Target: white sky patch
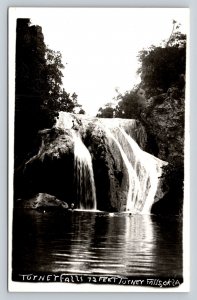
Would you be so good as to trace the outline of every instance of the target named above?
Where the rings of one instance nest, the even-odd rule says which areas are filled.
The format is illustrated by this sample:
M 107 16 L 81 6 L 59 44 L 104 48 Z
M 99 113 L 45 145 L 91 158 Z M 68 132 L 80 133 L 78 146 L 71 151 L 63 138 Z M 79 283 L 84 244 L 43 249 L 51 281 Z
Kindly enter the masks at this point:
M 20 9 L 20 17 L 30 18 L 33 24 L 40 25 L 42 28 L 46 44 L 50 49 L 61 52 L 62 56 L 62 61 L 65 67 L 63 71 L 64 76 L 63 81 L 63 85 L 66 91 L 70 93 L 75 92 L 78 96 L 78 101 L 83 107 L 88 115 L 95 115 L 100 107 L 109 102 L 116 96 L 115 88 L 119 87 L 119 91 L 123 93 L 127 90 L 131 90 L 136 83 L 140 80 L 136 73 L 139 66 L 137 56 L 139 51 L 153 44 L 158 46 L 163 39 L 168 39 L 172 30 L 172 21 L 175 20 L 182 25 L 180 29 L 183 33 L 187 33 L 189 24 L 188 19 L 188 11 L 184 9 L 171 8 L 167 9 L 162 8 L 158 9 L 110 8 L 33 8 L 29 9 Z

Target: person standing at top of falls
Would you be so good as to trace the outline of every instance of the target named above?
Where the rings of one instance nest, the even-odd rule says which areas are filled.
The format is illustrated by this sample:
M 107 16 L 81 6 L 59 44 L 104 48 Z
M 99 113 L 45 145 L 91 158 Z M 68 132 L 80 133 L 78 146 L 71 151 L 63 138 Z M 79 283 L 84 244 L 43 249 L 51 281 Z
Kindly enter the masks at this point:
M 73 126 L 72 124 L 72 129 L 77 130 L 78 132 L 79 128 L 78 124 L 75 124 L 75 120 L 72 120 Z
M 76 130 L 77 131 L 78 131 L 81 124 L 82 124 L 81 120 L 77 120 L 79 122 L 75 122 L 77 121 L 75 120 L 72 120 L 73 126 L 72 124 L 72 129 Z
M 79 128 L 76 128 L 74 120 L 72 120 L 72 122 L 73 124 L 71 128 L 75 130 Z

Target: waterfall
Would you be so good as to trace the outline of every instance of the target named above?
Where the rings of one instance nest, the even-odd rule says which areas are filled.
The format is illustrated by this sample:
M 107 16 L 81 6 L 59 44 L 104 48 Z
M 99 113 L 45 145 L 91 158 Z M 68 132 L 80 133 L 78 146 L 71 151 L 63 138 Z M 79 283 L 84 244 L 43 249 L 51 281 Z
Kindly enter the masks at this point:
M 118 147 L 119 148 L 124 162 L 127 169 L 129 179 L 129 183 L 126 210 L 135 213 L 150 213 L 150 210 L 154 201 L 155 194 L 156 194 L 159 181 L 159 177 L 161 176 L 162 172 L 162 167 L 165 163 L 141 149 L 131 136 L 127 134 L 125 130 L 120 126 L 114 127 L 111 130 Z
M 74 188 L 76 188 L 76 202 L 78 206 L 78 208 L 83 209 L 89 209 L 96 210 L 96 194 L 95 187 L 93 170 L 92 163 L 92 159 L 90 153 L 82 141 L 80 136 L 74 132 L 73 134 L 74 144 L 74 176 L 75 184 Z
M 118 160 L 118 165 L 124 177 L 123 185 L 118 186 L 122 189 L 122 196 L 124 193 L 124 201 L 126 201 L 126 210 L 135 213 L 139 213 L 146 214 L 150 213 L 158 188 L 160 182 L 160 178 L 162 174 L 162 167 L 167 163 L 162 161 L 150 154 L 142 150 L 146 143 L 146 133 L 142 125 L 135 120 L 113 119 L 107 119 L 89 118 L 85 116 L 60 112 L 55 127 L 63 129 L 67 132 L 71 133 L 73 139 L 74 149 L 74 192 L 76 195 L 76 207 L 82 209 L 97 209 L 97 203 L 91 154 L 88 149 L 82 141 L 81 134 L 86 135 L 89 129 L 89 142 L 94 142 L 95 136 L 98 140 L 103 133 L 105 138 L 99 142 L 104 143 L 110 148 L 111 155 L 114 161 Z M 110 196 L 114 187 L 113 170 L 109 175 L 109 181 L 112 183 L 109 188 L 109 201 L 111 201 Z M 117 201 L 123 201 L 121 196 L 116 192 Z M 123 210 L 125 206 L 125 202 L 123 202 L 123 206 Z M 137 144 L 136 140 L 138 141 L 139 145 Z
M 77 128 L 79 126 L 75 118 L 74 114 L 64 112 L 60 112 L 58 117 L 56 121 L 55 127 L 70 131 L 72 135 L 73 139 L 74 151 L 74 183 L 75 205 L 78 209 L 89 210 L 97 210 L 96 195 L 96 190 L 95 186 L 93 170 L 91 154 L 83 142 Z
M 126 167 L 128 176 L 128 183 L 129 181 L 128 187 L 127 204 L 126 209 L 133 212 L 134 210 L 133 203 L 132 199 L 135 199 L 137 190 L 139 190 L 139 181 L 137 175 L 134 170 L 126 154 L 118 140 L 114 135 L 108 132 L 108 136 L 114 141 L 118 148 L 121 154 L 121 155 Z
M 136 208 L 140 210 L 141 212 L 145 213 L 149 213 L 152 206 L 159 182 L 159 178 L 162 173 L 162 167 L 165 163 L 148 153 L 140 149 L 138 145 L 125 131 L 121 129 L 121 131 L 127 140 L 130 146 L 130 151 L 132 151 L 135 158 L 135 162 L 134 167 L 140 182 L 140 191 L 137 195 L 136 203 L 137 202 Z
M 55 126 L 56 128 L 60 128 L 65 130 L 66 129 L 71 129 L 73 124 L 73 115 L 70 113 L 64 112 L 60 111 L 62 112 L 59 112 L 58 119 L 57 117 Z

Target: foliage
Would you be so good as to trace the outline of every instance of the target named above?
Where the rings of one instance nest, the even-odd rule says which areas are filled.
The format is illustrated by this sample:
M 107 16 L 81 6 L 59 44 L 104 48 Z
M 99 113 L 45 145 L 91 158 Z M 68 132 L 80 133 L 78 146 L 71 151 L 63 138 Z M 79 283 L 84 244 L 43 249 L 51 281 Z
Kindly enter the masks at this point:
M 113 118 L 115 110 L 114 109 L 112 103 L 108 103 L 103 107 L 105 108 L 100 107 L 102 108 L 99 108 L 98 115 L 97 113 L 96 117 L 105 118 Z
M 70 112 L 74 112 L 74 111 L 76 107 L 80 107 L 82 106 L 78 104 L 77 99 L 78 96 L 74 93 L 71 95 L 65 91 L 64 87 L 59 95 L 59 98 L 57 104 L 58 102 L 58 109 L 61 111 Z
M 141 80 L 140 87 L 144 89 L 147 97 L 154 96 L 160 93 L 164 93 L 172 86 L 176 87 L 183 88 L 184 85 L 183 78 L 185 74 L 186 66 L 186 35 L 185 35 L 178 31 L 172 33 L 168 41 L 163 43 L 163 46 L 152 46 L 139 52 L 139 56 L 138 56 L 141 66 L 138 70 L 138 72 L 141 76 Z
M 140 95 L 138 90 L 134 90 L 130 91 L 126 91 L 123 95 L 117 91 L 117 95 L 114 99 L 117 103 L 114 108 L 114 104 L 110 103 L 108 103 L 103 107 L 105 108 L 100 107 L 98 112 L 97 117 L 104 118 L 111 118 L 115 117 L 122 118 L 129 118 L 133 119 L 139 117 L 142 110 L 144 106 L 144 103 L 145 99 Z
M 139 97 L 136 90 L 132 90 L 130 91 L 126 91 L 123 95 L 119 93 L 116 98 L 119 102 L 116 108 L 116 117 L 123 118 L 130 118 L 132 119 L 138 117 L 141 111 L 142 106 L 139 100 Z
M 16 66 L 15 89 L 15 93 L 16 97 L 15 102 L 15 160 L 16 164 L 20 163 L 26 154 L 31 151 L 33 142 L 39 130 L 50 127 L 54 124 L 58 111 L 62 110 L 70 112 L 74 112 L 76 107 L 81 107 L 77 102 L 77 96 L 74 92 L 71 96 L 62 88 L 62 70 L 64 67 L 62 63 L 62 57 L 60 52 L 56 52 L 46 47 L 42 30 L 40 26 L 31 25 L 30 19 L 17 19 L 16 40 Z
M 100 108 L 97 116 L 102 117 L 113 117 L 112 116 L 123 118 L 135 118 L 140 119 L 141 113 L 146 107 L 147 104 L 146 99 L 167 92 L 170 87 L 177 88 L 181 91 L 184 89 L 185 83 L 186 57 L 186 35 L 178 31 L 180 26 L 174 19 L 173 24 L 172 31 L 168 40 L 163 42 L 160 46 L 152 46 L 139 52 L 138 58 L 140 63 L 140 67 L 137 72 L 141 77 L 141 82 L 131 90 L 127 91 L 123 94 L 118 93 L 116 99 L 118 103 L 114 111 L 108 104 L 104 108 Z
M 83 108 L 80 108 L 79 112 L 77 113 L 80 114 L 85 114 L 85 112 Z

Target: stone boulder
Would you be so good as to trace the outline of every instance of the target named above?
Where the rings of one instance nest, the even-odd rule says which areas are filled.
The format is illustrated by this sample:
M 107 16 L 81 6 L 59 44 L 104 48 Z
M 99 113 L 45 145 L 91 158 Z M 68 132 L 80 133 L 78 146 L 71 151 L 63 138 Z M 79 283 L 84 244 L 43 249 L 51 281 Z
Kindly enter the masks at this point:
M 23 200 L 19 199 L 16 201 L 16 207 L 21 207 L 21 208 L 37 210 L 46 212 L 45 211 L 62 210 L 68 209 L 68 204 L 58 199 L 54 196 L 44 193 L 39 193 L 39 194 L 32 198 L 27 200 Z

